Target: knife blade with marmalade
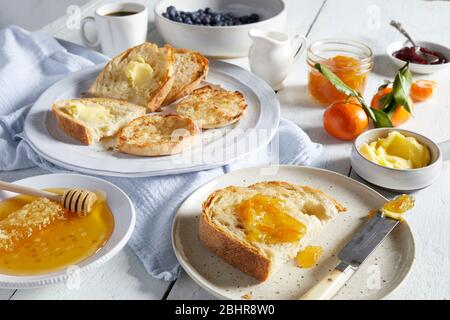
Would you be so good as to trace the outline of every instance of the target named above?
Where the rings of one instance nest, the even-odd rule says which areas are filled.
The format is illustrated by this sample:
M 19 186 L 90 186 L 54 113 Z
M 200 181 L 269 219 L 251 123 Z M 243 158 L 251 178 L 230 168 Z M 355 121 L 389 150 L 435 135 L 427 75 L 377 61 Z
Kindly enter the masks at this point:
M 381 210 L 377 210 L 376 215 L 369 220 L 359 232 L 355 235 L 353 239 L 348 242 L 338 255 L 340 262 L 329 274 L 310 289 L 299 299 L 303 300 L 322 300 L 331 299 L 344 285 L 356 271 L 359 267 L 368 257 L 381 243 L 392 230 L 399 224 L 399 220 L 384 216 Z

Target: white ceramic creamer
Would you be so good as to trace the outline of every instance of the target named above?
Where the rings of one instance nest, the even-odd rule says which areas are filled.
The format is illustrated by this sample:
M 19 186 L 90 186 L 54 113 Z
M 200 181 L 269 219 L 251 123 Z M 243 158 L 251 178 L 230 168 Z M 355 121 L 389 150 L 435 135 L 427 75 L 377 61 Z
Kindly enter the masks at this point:
M 301 54 L 306 46 L 306 38 L 298 34 L 290 38 L 287 34 L 276 31 L 267 31 L 256 29 L 251 29 L 248 36 L 252 39 L 253 43 L 249 50 L 249 62 L 251 71 L 255 74 L 263 79 L 275 90 L 281 88 L 283 80 L 287 77 L 292 65 Z

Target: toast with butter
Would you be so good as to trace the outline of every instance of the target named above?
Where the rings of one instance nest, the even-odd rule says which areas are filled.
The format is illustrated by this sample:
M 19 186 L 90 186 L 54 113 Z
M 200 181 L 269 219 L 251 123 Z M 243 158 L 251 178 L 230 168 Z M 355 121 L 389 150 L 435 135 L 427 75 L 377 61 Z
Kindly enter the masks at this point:
M 208 85 L 192 91 L 192 94 L 182 100 L 176 106 L 176 110 L 178 114 L 191 118 L 199 127 L 203 129 L 220 128 L 234 123 L 243 117 L 246 111 L 247 107 L 244 97 L 239 91 L 229 91 Z
M 58 101 L 52 106 L 52 111 L 56 118 L 58 126 L 64 130 L 69 135 L 83 144 L 88 145 L 96 143 L 102 138 L 115 135 L 121 127 L 125 125 L 132 120 L 145 114 L 145 108 L 128 102 L 119 100 L 102 98 L 86 98 L 82 99 L 73 99 Z
M 174 58 L 174 77 L 175 79 L 171 89 L 164 102 L 163 105 L 168 105 L 189 94 L 206 78 L 209 67 L 208 59 L 199 53 L 185 49 L 175 49 Z
M 145 43 L 129 49 L 112 59 L 99 74 L 88 90 L 88 94 L 92 96 L 118 99 L 128 101 L 146 107 L 149 112 L 158 110 L 173 86 L 174 79 L 174 49 L 169 45 L 160 48 L 155 44 L 149 43 Z
M 201 242 L 212 252 L 233 266 L 261 281 L 265 280 L 285 263 L 295 257 L 299 250 L 310 243 L 312 239 L 320 233 L 328 221 L 336 217 L 339 213 L 347 209 L 330 196 L 319 190 L 306 186 L 301 186 L 279 181 L 270 181 L 257 183 L 246 187 L 232 186 L 213 192 L 203 204 L 199 224 L 199 233 Z
M 129 154 L 143 156 L 155 156 L 170 155 L 182 152 L 190 148 L 194 143 L 199 130 L 192 120 L 178 115 L 168 115 L 154 114 L 137 118 L 121 129 L 117 138 L 117 147 L 119 151 Z

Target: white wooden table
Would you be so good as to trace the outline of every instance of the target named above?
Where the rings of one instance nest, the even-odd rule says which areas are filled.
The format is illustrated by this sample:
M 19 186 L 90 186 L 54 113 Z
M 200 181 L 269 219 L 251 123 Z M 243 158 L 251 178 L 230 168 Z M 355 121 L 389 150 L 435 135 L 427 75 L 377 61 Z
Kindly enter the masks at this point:
M 348 38 L 361 41 L 369 45 L 375 52 L 375 69 L 370 77 L 366 91 L 368 100 L 383 79 L 393 77 L 396 69 L 383 54 L 387 44 L 402 37 L 387 25 L 392 18 L 401 21 L 415 38 L 438 42 L 450 47 L 450 2 L 411 0 L 287 0 L 288 8 L 289 30 L 303 33 L 312 41 L 324 38 Z M 446 163 L 440 178 L 433 186 L 415 193 L 417 208 L 407 219 L 413 230 L 417 248 L 415 264 L 409 278 L 389 297 L 395 299 L 450 299 L 450 163 Z M 80 289 L 69 289 L 63 284 L 32 290 L 0 290 L 0 299 L 214 299 L 198 286 L 183 272 L 176 282 L 166 282 L 155 279 L 148 275 L 140 262 L 127 247 L 108 263 L 82 277 Z M 359 179 L 352 170 L 349 159 L 351 144 L 338 141 L 328 136 L 322 128 L 322 108 L 311 102 L 306 91 L 306 80 L 307 70 L 304 60 L 300 59 L 285 82 L 285 86 L 278 94 L 282 109 L 282 116 L 293 120 L 311 136 L 312 140 L 323 143 L 325 151 L 321 158 L 316 161 L 315 166 L 332 170 Z M 433 100 L 416 106 L 416 116 L 403 127 L 426 135 L 438 142 L 450 138 L 450 72 L 432 75 L 439 83 L 438 93 Z M 78 30 L 67 28 L 67 16 L 43 28 L 44 32 L 66 40 L 81 44 Z M 43 169 L 34 168 L 25 170 L 0 173 L 0 179 L 10 181 L 45 173 Z M 93 10 L 100 4 L 112 0 L 94 0 L 80 8 L 81 16 L 92 15 Z M 245 67 L 249 67 L 245 58 L 229 61 Z M 149 40 L 160 41 L 155 31 L 149 31 Z M 156 0 L 141 1 L 152 7 Z M 150 29 L 153 25 L 153 13 L 149 13 Z M 388 196 L 392 194 L 378 190 Z

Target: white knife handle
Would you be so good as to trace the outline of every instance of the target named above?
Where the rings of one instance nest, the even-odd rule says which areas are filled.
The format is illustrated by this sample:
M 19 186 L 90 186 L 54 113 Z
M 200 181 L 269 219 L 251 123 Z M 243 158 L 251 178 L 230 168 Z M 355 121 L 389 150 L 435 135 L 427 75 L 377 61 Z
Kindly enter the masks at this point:
M 341 263 L 325 277 L 303 295 L 299 300 L 328 300 L 332 298 L 339 291 L 355 272 L 355 269 L 348 265 L 343 263 Z

